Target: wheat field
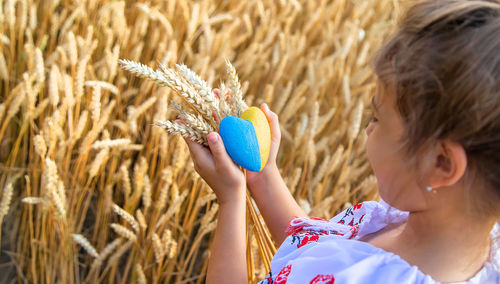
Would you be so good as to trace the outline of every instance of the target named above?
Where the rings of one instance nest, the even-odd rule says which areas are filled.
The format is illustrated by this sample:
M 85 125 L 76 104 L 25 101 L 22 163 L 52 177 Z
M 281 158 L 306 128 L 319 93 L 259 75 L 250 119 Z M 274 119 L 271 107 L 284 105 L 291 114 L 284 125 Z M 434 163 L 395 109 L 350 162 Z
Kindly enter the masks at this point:
M 8 0 L 0 2 L 0 214 L 1 232 L 0 281 L 19 283 L 203 283 L 218 209 L 215 196 L 194 170 L 184 140 L 152 124 L 157 120 L 175 119 L 174 105 L 181 102 L 170 90 L 119 69 L 118 59 L 134 60 L 155 68 L 161 64 L 169 67 L 182 62 L 213 86 L 220 85 L 226 59 L 231 61 L 238 73 L 244 101 L 251 107 L 266 103 L 279 115 L 282 140 L 277 162 L 288 187 L 304 210 L 311 216 L 329 218 L 349 204 L 377 198 L 376 181 L 364 152 L 366 136 L 363 130 L 370 118 L 369 101 L 375 90 L 375 80 L 370 63 L 371 56 L 393 30 L 401 4 L 388 0 L 260 0 L 238 1 L 187 0 L 169 1 L 151 0 L 137 1 Z M 255 282 L 267 274 L 251 228 L 248 233 L 249 281 Z

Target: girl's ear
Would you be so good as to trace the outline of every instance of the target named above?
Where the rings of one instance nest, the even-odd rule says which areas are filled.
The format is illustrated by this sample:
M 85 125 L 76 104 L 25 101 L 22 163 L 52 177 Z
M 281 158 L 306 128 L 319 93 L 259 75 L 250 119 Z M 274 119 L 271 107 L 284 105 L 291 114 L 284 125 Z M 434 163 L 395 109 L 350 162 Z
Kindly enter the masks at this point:
M 431 174 L 429 182 L 429 185 L 436 189 L 440 187 L 445 187 L 454 185 L 464 176 L 467 164 L 467 157 L 463 146 L 456 142 L 449 140 L 443 140 L 439 145 L 433 155 L 431 166 Z

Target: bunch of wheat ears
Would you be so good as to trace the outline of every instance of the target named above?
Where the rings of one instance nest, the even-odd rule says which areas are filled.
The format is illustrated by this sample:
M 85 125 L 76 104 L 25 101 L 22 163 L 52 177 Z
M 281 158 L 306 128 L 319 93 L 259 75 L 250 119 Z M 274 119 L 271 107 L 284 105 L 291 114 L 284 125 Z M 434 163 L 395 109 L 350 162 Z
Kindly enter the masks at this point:
M 176 65 L 176 70 L 167 67 L 161 63 L 159 70 L 153 70 L 152 68 L 137 62 L 126 60 L 119 60 L 121 68 L 133 72 L 138 76 L 152 80 L 160 86 L 168 86 L 186 102 L 189 108 L 185 109 L 180 105 L 174 102 L 170 104 L 177 112 L 183 124 L 179 124 L 169 121 L 155 121 L 156 125 L 165 129 L 170 133 L 175 134 L 180 134 L 184 137 L 208 146 L 206 138 L 209 132 L 218 131 L 220 121 L 229 115 L 239 117 L 245 109 L 246 105 L 242 97 L 241 86 L 234 66 L 226 59 L 227 80 L 220 88 L 220 95 L 216 95 L 208 83 L 203 80 L 194 72 L 184 65 Z
M 227 80 L 220 88 L 220 95 L 216 95 L 210 86 L 195 73 L 186 66 L 177 64 L 175 70 L 160 64 L 159 70 L 155 70 L 141 63 L 122 59 L 120 61 L 121 68 L 132 72 L 141 77 L 150 79 L 160 86 L 167 86 L 183 99 L 190 108 L 186 109 L 174 102 L 170 104 L 177 112 L 183 124 L 164 120 L 155 121 L 155 125 L 165 129 L 172 134 L 179 134 L 186 138 L 197 142 L 203 145 L 208 145 L 206 136 L 211 132 L 218 131 L 219 122 L 229 115 L 239 117 L 247 107 L 242 97 L 241 86 L 234 66 L 227 59 L 225 64 L 227 76 Z M 268 232 L 260 221 L 247 190 L 247 206 L 251 223 L 257 240 L 260 253 L 267 271 L 270 269 L 270 261 L 276 250 Z

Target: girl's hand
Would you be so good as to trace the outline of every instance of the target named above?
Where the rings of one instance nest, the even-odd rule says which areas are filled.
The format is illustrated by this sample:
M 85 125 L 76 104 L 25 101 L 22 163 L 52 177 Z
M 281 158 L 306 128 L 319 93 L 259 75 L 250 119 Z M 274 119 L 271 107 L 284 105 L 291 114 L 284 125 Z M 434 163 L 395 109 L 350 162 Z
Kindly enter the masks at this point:
M 270 110 L 267 104 L 262 104 L 260 108 L 265 114 L 270 125 L 271 133 L 271 145 L 269 157 L 266 165 L 261 172 L 255 172 L 247 171 L 247 177 L 246 181 L 251 192 L 254 187 L 259 187 L 258 184 L 259 182 L 263 183 L 267 183 L 268 180 L 272 178 L 281 178 L 279 171 L 276 164 L 276 159 L 281 139 L 281 135 L 278 118 L 277 114 Z M 224 99 L 231 94 L 229 94 L 227 89 L 222 91 L 223 93 L 221 97 L 221 90 L 216 88 L 212 90 L 218 99 L 222 98 Z M 245 109 L 249 107 L 245 105 Z
M 281 135 L 278 118 L 277 114 L 271 111 L 267 105 L 268 104 L 262 104 L 260 108 L 266 116 L 270 125 L 271 133 L 271 144 L 269 157 L 267 163 L 261 172 L 255 172 L 247 171 L 247 182 L 250 189 L 259 182 L 266 182 L 266 179 L 271 177 L 276 174 L 279 175 L 279 171 L 277 167 L 276 161 L 278 150 L 280 145 Z
M 213 132 L 208 134 L 207 138 L 209 146 L 208 148 L 188 139 L 185 140 L 189 148 L 190 153 L 194 163 L 194 168 L 198 173 L 207 183 L 215 193 L 220 204 L 224 204 L 239 201 L 245 201 L 245 190 L 246 190 L 244 173 L 240 169 L 232 160 L 226 151 L 222 139 L 218 133 Z

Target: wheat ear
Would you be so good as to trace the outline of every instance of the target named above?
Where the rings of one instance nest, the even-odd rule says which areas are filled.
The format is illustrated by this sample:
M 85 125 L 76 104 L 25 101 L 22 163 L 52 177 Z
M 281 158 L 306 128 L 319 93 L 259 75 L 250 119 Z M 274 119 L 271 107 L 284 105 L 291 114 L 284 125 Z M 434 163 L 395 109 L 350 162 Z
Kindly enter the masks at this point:
M 192 140 L 201 144 L 204 145 L 208 146 L 208 143 L 205 136 L 203 134 L 196 130 L 188 126 L 170 122 L 171 121 L 156 121 L 155 124 L 157 126 L 165 129 L 170 133 L 175 135 L 178 134 L 182 135 L 185 138 Z
M 127 223 L 129 223 L 136 232 L 139 232 L 139 224 L 132 215 L 117 205 L 113 203 L 112 207 L 113 211 L 127 221 Z
M 84 248 L 89 254 L 95 258 L 98 258 L 99 256 L 99 255 L 95 249 L 90 243 L 83 235 L 77 234 L 72 234 L 72 236 L 75 242 L 76 242 Z

